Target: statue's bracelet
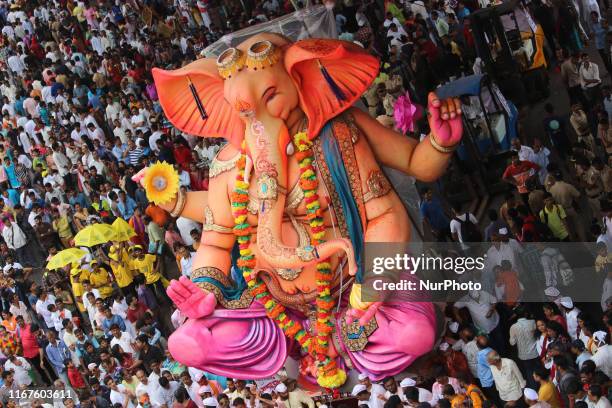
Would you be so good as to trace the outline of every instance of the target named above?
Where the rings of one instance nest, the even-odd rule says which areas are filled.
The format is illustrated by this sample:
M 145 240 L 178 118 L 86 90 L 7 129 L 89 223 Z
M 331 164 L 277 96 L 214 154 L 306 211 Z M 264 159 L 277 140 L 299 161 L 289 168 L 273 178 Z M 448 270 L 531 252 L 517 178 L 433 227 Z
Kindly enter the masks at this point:
M 185 206 L 186 202 L 186 195 L 183 191 L 179 189 L 178 192 L 178 197 L 175 206 L 170 213 L 170 217 L 176 218 L 180 216 Z
M 437 141 L 432 133 L 429 138 L 432 147 L 438 151 L 442 153 L 451 153 L 455 151 L 459 144 L 460 143 L 457 143 L 451 146 L 445 147 L 447 146 L 443 146 Z

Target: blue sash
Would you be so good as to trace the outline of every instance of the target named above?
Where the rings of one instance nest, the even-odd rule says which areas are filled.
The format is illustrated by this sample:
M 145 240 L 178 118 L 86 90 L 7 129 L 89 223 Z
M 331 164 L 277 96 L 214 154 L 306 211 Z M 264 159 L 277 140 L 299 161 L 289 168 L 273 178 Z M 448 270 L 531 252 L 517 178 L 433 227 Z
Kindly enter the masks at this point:
M 364 243 L 364 234 L 360 214 L 354 197 L 353 196 L 348 177 L 337 140 L 334 136 L 329 121 L 324 127 L 319 135 L 322 145 L 326 163 L 318 165 L 327 165 L 332 180 L 340 201 L 346 222 L 350 240 L 352 242 L 358 269 L 356 277 L 357 284 L 363 282 L 363 274 L 362 255 Z

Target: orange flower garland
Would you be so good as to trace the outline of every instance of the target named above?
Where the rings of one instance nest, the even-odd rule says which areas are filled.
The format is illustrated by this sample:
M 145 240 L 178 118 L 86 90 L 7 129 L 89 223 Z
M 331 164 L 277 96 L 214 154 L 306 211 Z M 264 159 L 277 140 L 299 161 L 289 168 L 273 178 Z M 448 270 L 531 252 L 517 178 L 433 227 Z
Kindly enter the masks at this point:
M 346 380 L 346 374 L 336 366 L 336 361 L 328 356 L 330 337 L 334 327 L 330 319 L 335 301 L 331 296 L 331 285 L 332 275 L 330 263 L 325 259 L 317 263 L 316 283 L 318 292 L 316 303 L 316 321 L 315 325 L 316 341 L 314 346 L 318 368 L 318 383 L 327 388 L 336 388 Z M 318 187 L 318 181 L 313 165 L 314 155 L 312 149 L 312 144 L 305 132 L 299 132 L 294 137 L 294 142 L 299 153 L 298 157 L 300 172 L 300 186 L 303 190 L 312 238 L 312 245 L 316 247 L 324 241 L 325 231 L 321 208 L 317 191 Z

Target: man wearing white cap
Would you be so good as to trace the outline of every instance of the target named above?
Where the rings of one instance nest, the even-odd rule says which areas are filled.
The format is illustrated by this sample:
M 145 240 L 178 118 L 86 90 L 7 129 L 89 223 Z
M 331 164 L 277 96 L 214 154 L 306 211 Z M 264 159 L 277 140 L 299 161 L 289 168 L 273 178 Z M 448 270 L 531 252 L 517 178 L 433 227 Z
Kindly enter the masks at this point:
M 522 273 L 522 263 L 519 255 L 524 251 L 516 239 L 510 237 L 510 232 L 508 228 L 503 227 L 492 233 L 491 241 L 492 245 L 487 251 L 485 257 L 485 266 L 482 272 L 482 276 L 481 281 L 483 290 L 495 295 L 495 282 L 496 278 L 494 268 L 505 260 L 510 261 L 513 266 L 517 268 L 519 275 Z
M 366 386 L 360 383 L 354 386 L 351 394 L 358 399 L 358 403 L 357 401 L 358 406 L 365 405 L 366 405 L 370 408 L 372 408 L 369 404 L 370 396 L 370 392 L 368 391 Z
M 400 386 L 402 390 L 403 395 L 408 387 L 416 387 L 419 393 L 418 402 L 431 402 L 433 395 L 429 390 L 422 388 L 416 386 L 416 381 L 410 377 L 406 377 L 400 382 Z
M 205 408 L 216 408 L 217 406 L 217 401 L 216 399 L 212 397 L 209 397 L 203 400 L 203 404 Z
M 359 374 L 358 379 L 360 384 L 364 385 L 370 394 L 369 402 L 368 404 L 370 408 L 383 408 L 385 402 L 384 398 L 385 390 L 381 385 L 372 383 L 367 375 L 362 373 L 363 374 Z
M 577 307 L 574 307 L 573 301 L 571 297 L 565 296 L 567 297 L 561 297 L 558 301 L 561 308 L 564 313 L 567 325 L 567 329 L 568 333 L 573 340 L 579 338 L 581 328 L 579 327 L 577 319 L 580 311 Z
M 288 408 L 299 408 L 303 404 L 308 406 L 308 408 L 315 408 L 315 404 L 313 399 L 309 397 L 306 393 L 301 390 L 296 388 L 296 389 L 290 392 L 288 391 L 287 387 L 284 383 L 280 383 L 275 387 L 275 391 L 278 396 L 279 403 L 282 404 Z
M 559 290 L 555 287 L 553 286 L 549 286 L 551 287 L 547 287 L 544 292 L 545 296 L 551 301 L 552 301 L 556 300 L 559 296 L 560 294 Z
M 218 405 L 217 401 L 213 396 L 212 388 L 211 387 L 207 385 L 202 385 L 198 390 L 198 394 L 203 402 L 207 399 L 212 397 L 212 398 L 215 402 L 214 406 L 216 407 Z M 203 405 L 208 405 L 206 404 L 205 404 Z
M 538 399 L 538 393 L 534 390 L 530 388 L 525 388 L 523 392 L 524 400 L 526 404 L 530 407 L 543 408 L 549 408 L 550 406 L 551 405 L 546 402 L 539 402 Z
M 612 347 L 610 344 L 606 344 L 606 339 L 604 336 L 602 345 L 598 348 L 596 353 L 590 359 L 595 362 L 597 368 L 604 372 L 608 377 L 612 377 Z

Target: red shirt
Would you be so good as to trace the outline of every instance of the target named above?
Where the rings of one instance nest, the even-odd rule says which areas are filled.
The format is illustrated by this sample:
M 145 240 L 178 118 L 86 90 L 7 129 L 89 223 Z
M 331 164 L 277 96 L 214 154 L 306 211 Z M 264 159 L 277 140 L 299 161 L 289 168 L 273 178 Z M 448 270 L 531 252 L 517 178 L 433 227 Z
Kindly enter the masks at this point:
M 524 218 L 521 236 L 521 240 L 523 240 L 525 233 L 528 232 L 530 233 L 532 238 L 534 242 L 540 241 L 540 236 L 536 228 L 535 224 L 536 220 L 535 216 L 531 215 L 529 215 Z
M 191 150 L 187 147 L 183 145 L 178 146 L 180 147 L 174 149 L 174 157 L 177 163 L 182 168 L 188 171 L 189 167 L 189 163 L 192 161 L 192 157 Z
M 143 303 L 139 301 L 137 304 L 137 308 L 136 309 L 128 308 L 126 315 L 127 319 L 131 322 L 134 323 L 143 317 L 144 313 L 148 310 L 147 306 Z
M 79 370 L 75 367 L 70 367 L 67 371 L 68 378 L 72 387 L 78 389 L 82 389 L 86 388 L 86 384 L 85 383 L 82 375 Z
M 505 291 L 503 297 L 504 302 L 509 306 L 514 306 L 520 297 L 522 291 L 519 282 L 517 273 L 513 271 L 502 271 L 498 277 L 497 282 L 498 283 L 504 286 Z
M 39 356 L 39 345 L 36 336 L 31 332 L 29 323 L 24 326 L 26 327 L 19 327 L 18 325 L 17 331 L 20 336 L 23 349 L 23 357 L 28 358 L 33 358 Z
M 529 161 L 521 161 L 517 164 L 510 164 L 504 172 L 503 179 L 513 177 L 517 184 L 517 188 L 519 193 L 529 193 L 526 184 L 527 180 L 533 176 L 540 168 L 538 165 Z

